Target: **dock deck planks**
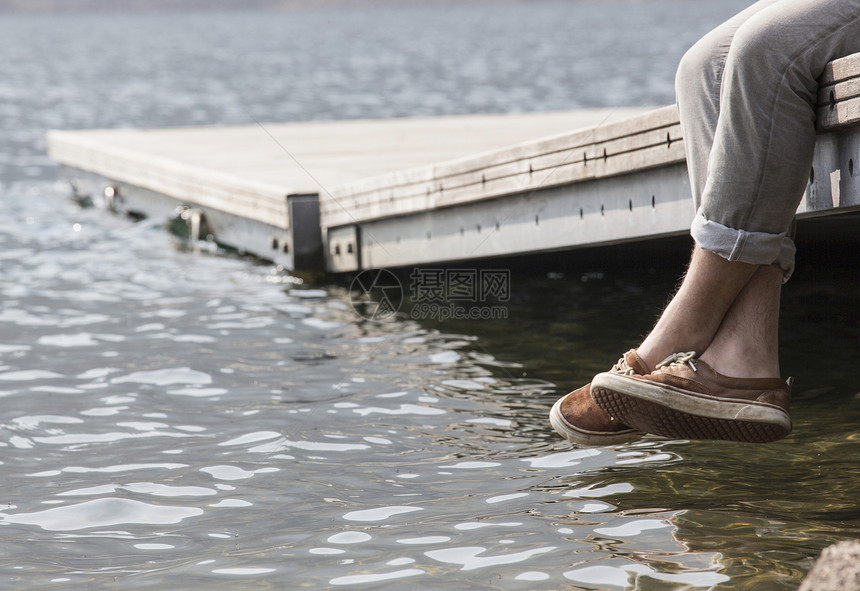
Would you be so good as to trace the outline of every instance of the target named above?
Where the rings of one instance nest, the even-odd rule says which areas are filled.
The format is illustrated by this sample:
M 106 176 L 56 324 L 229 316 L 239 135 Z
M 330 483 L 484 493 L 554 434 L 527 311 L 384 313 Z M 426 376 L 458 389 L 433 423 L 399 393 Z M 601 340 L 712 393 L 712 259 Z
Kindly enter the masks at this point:
M 155 191 L 192 204 L 214 208 L 257 221 L 289 227 L 284 196 L 292 194 L 326 193 L 329 189 L 362 178 L 378 176 L 505 146 L 564 129 L 588 126 L 607 118 L 620 118 L 643 109 L 604 110 L 376 120 L 356 120 L 292 123 L 264 123 L 259 125 L 68 131 L 50 131 L 48 139 L 50 156 L 65 165 L 126 184 Z

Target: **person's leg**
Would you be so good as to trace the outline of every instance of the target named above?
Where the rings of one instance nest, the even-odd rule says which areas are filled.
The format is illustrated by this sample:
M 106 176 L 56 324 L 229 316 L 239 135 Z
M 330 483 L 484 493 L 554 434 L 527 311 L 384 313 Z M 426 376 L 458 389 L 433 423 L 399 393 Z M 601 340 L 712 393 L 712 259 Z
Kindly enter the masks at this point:
M 720 93 L 724 68 L 733 37 L 740 26 L 755 14 L 779 0 L 760 0 L 705 35 L 686 52 L 679 63 L 675 79 L 676 100 L 683 137 L 694 212 L 700 207 L 707 176 L 709 160 L 720 111 Z
M 788 235 L 794 214 L 807 186 L 815 142 L 815 106 L 819 79 L 828 61 L 860 50 L 860 0 L 779 0 L 754 14 L 739 27 L 733 38 L 723 73 L 718 121 L 714 137 L 702 199 L 690 232 L 699 245 L 730 260 L 758 264 L 780 264 L 788 278 L 793 268 L 794 246 Z
M 860 50 L 860 0 L 780 0 L 755 4 L 733 32 L 721 82 L 718 119 L 700 205 L 691 232 L 698 246 L 682 286 L 638 351 L 651 367 L 667 354 L 690 350 L 703 353 L 717 333 L 725 315 L 759 265 L 779 264 L 787 278 L 793 268 L 794 246 L 788 235 L 795 210 L 805 190 L 815 142 L 814 120 L 818 78 L 829 60 Z M 679 67 L 679 104 L 693 100 L 693 107 L 680 109 L 682 121 L 687 120 L 685 132 L 691 135 L 690 165 L 694 196 L 701 180 L 701 155 L 707 144 L 708 125 L 694 126 L 696 111 L 703 112 L 702 122 L 707 120 L 712 107 L 705 91 L 707 83 L 695 80 L 690 63 L 698 63 L 706 72 L 701 79 L 710 81 L 714 63 L 692 50 Z M 719 29 L 710 35 L 718 40 L 709 44 L 713 52 L 726 37 Z M 761 307 L 752 297 L 743 301 Z M 686 92 L 691 87 L 700 91 Z
M 773 376 L 778 370 L 775 347 L 779 289 L 770 265 L 778 265 L 786 280 L 793 268 L 794 245 L 788 237 L 793 216 L 805 189 L 815 143 L 815 108 L 818 80 L 828 61 L 860 50 L 860 0 L 781 0 L 755 13 L 737 29 L 731 43 L 723 75 L 718 118 L 702 200 L 690 232 L 699 247 L 680 290 L 638 352 L 649 365 L 664 351 L 692 349 L 706 358 L 695 359 L 695 353 L 677 355 L 647 376 L 597 375 L 591 385 L 592 398 L 605 412 L 638 430 L 669 436 L 763 442 L 786 436 L 792 428 L 788 412 L 791 385 Z M 707 360 L 743 377 L 732 377 L 715 370 Z M 746 359 L 744 353 L 764 343 L 759 355 Z M 760 371 L 768 377 L 745 377 Z
M 712 342 L 698 357 L 721 374 L 739 378 L 779 377 L 778 332 L 780 292 L 783 281 L 783 272 L 777 265 L 765 265 L 759 267 L 744 287 L 728 311 Z
M 637 349 L 639 355 L 649 367 L 653 368 L 670 354 L 681 351 L 703 352 L 710 346 L 728 311 L 757 269 L 757 265 L 729 261 L 716 254 L 696 247 L 686 274 L 680 288 L 667 307 L 651 332 Z
M 679 67 L 676 82 L 678 108 L 684 137 L 693 198 L 694 209 L 698 209 L 706 177 L 707 166 L 718 118 L 720 83 L 731 39 L 738 27 L 754 13 L 778 0 L 762 0 L 710 32 L 686 53 Z M 560 398 L 553 406 L 550 413 L 550 421 L 555 431 L 572 442 L 583 445 L 611 445 L 640 438 L 641 434 L 611 417 L 594 404 L 588 384 Z M 645 363 L 634 351 L 628 351 L 610 371 L 630 375 L 646 375 L 663 357 L 652 351 L 650 365 Z M 692 300 L 707 296 L 708 290 L 686 288 L 684 293 Z M 665 340 L 656 348 L 671 353 L 668 346 L 671 341 Z M 675 307 L 690 307 L 691 303 L 680 300 Z M 693 336 L 696 326 L 690 323 L 688 332 Z M 665 334 L 670 334 L 674 326 L 666 326 Z M 699 276 L 703 270 L 697 267 L 693 275 Z M 724 307 L 730 305 L 730 298 L 725 298 Z M 710 342 L 710 338 L 700 339 L 695 342 Z M 707 254 L 698 255 L 709 259 Z
M 699 210 L 707 178 L 708 164 L 720 113 L 720 94 L 724 69 L 733 38 L 739 28 L 754 15 L 780 0 L 760 0 L 707 34 L 685 53 L 679 65 L 675 81 L 677 102 L 682 130 L 694 208 Z M 680 289 L 653 330 L 638 349 L 640 355 L 652 368 L 673 352 L 690 350 L 702 352 L 707 348 L 718 329 L 722 319 L 755 270 L 751 265 L 733 264 L 711 253 L 697 248 L 693 253 L 689 270 Z

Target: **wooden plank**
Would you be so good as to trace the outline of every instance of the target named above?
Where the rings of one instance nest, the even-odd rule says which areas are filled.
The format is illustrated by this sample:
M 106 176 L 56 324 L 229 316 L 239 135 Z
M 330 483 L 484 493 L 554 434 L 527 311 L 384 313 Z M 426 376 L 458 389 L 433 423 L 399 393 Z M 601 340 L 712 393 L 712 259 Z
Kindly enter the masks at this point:
M 598 165 L 601 161 L 644 150 L 656 159 L 652 162 L 640 159 L 636 160 L 637 169 L 664 164 L 665 160 L 661 157 L 660 150 L 650 150 L 654 147 L 668 148 L 672 142 L 681 141 L 680 126 L 676 124 L 675 128 L 655 130 L 591 145 L 581 152 L 574 150 L 550 154 L 511 164 L 505 167 L 494 167 L 487 170 L 440 180 L 442 191 L 446 192 L 463 187 L 484 187 L 484 195 L 480 198 L 490 198 L 500 195 L 492 189 L 495 181 L 515 177 L 519 178 L 521 186 L 528 187 L 542 183 L 554 174 L 554 169 L 578 164 L 584 169 L 588 168 L 589 163 L 593 163 L 590 178 L 600 178 Z M 633 173 L 635 168 L 628 171 Z
M 621 122 L 612 123 L 599 127 L 595 130 L 595 141 L 605 141 L 656 129 L 672 126 L 679 122 L 677 107 L 673 105 L 669 105 L 648 112 Z
M 395 200 L 436 192 L 441 193 L 467 185 L 486 184 L 497 179 L 527 174 L 540 176 L 556 166 L 590 161 L 657 145 L 668 145 L 681 139 L 680 127 L 673 107 L 613 125 L 611 132 L 601 133 L 602 141 L 596 143 L 594 130 L 563 135 L 461 160 L 454 163 L 443 163 L 435 167 L 414 171 L 410 179 L 405 175 L 376 179 L 338 188 L 333 196 L 344 207 L 358 209 L 369 199 L 385 198 Z M 483 198 L 498 196 L 494 193 L 486 193 Z M 646 161 L 641 166 L 650 166 Z
M 460 159 L 443 162 L 417 170 L 400 172 L 380 178 L 363 179 L 347 186 L 338 187 L 336 198 L 348 194 L 360 195 L 397 187 L 406 184 L 439 181 L 459 174 L 483 172 L 495 167 L 506 166 L 528 159 L 556 153 L 580 149 L 585 150 L 599 142 L 605 142 L 634 136 L 678 123 L 677 111 L 673 106 L 646 112 L 617 122 L 600 125 L 588 129 L 554 135 L 488 152 L 468 156 Z
M 213 177 L 229 173 L 247 182 L 278 186 L 278 193 L 307 193 L 341 185 L 364 178 L 373 178 L 400 171 L 412 171 L 420 164 L 432 168 L 433 164 L 495 149 L 569 129 L 586 127 L 608 116 L 628 116 L 643 109 L 599 109 L 595 110 L 532 113 L 319 122 L 146 130 L 134 129 L 71 131 L 50 135 L 49 146 L 53 154 L 71 166 L 87 164 L 73 153 L 77 150 L 114 155 L 122 153 L 130 154 L 130 161 L 144 159 L 153 168 L 182 164 L 211 172 Z M 64 146 L 56 145 L 62 138 L 68 150 L 58 151 Z M 68 143 L 68 137 L 75 137 L 74 145 Z
M 384 211 L 387 216 L 408 214 L 434 207 L 455 205 L 469 200 L 490 199 L 514 192 L 531 191 L 543 185 L 555 186 L 558 179 L 573 182 L 595 179 L 605 175 L 622 174 L 678 161 L 677 143 L 681 141 L 681 132 L 675 110 L 670 108 L 644 118 L 644 123 L 638 119 L 614 125 L 613 131 L 602 134 L 606 141 L 582 143 L 581 138 L 595 135 L 577 133 L 573 142 L 566 136 L 558 136 L 550 142 L 544 140 L 538 151 L 533 144 L 514 148 L 534 155 L 530 158 L 512 160 L 508 157 L 497 158 L 498 163 L 482 168 L 467 161 L 462 173 L 444 175 L 445 164 L 439 166 L 435 178 L 429 178 L 426 173 L 418 175 L 414 183 L 385 186 L 383 182 L 377 183 L 378 191 L 366 190 L 350 195 L 347 190 L 338 197 L 339 204 L 349 210 L 353 221 L 365 220 Z M 328 225 L 343 223 L 346 216 L 340 215 L 327 205 L 324 211 Z M 559 143 L 576 147 L 559 151 Z M 556 168 L 569 169 L 563 174 L 557 174 Z M 614 159 L 611 165 L 600 164 L 609 159 Z M 474 159 L 486 163 L 482 154 Z M 630 155 L 641 150 L 644 154 Z M 512 150 L 504 150 L 506 156 Z M 573 168 L 579 171 L 572 175 Z
M 817 115 L 817 124 L 820 130 L 832 130 L 853 125 L 860 124 L 860 97 L 858 97 L 835 103 L 832 107 L 828 106 L 819 109 Z
M 556 167 L 578 163 L 585 163 L 639 150 L 680 140 L 680 126 L 676 124 L 675 128 L 653 130 L 578 147 L 535 156 L 500 166 L 492 166 L 472 172 L 437 179 L 444 190 L 464 185 L 485 184 L 494 180 L 516 175 L 531 174 L 532 176 L 546 173 Z
M 251 179 L 239 177 L 203 167 L 196 167 L 159 156 L 100 141 L 102 133 L 50 132 L 51 156 L 67 165 L 123 182 L 192 202 L 230 212 L 252 220 L 273 222 L 279 227 L 287 227 L 287 216 L 285 197 L 279 189 Z
M 832 61 L 826 66 L 822 75 L 819 79 L 819 84 L 823 86 L 832 84 L 839 81 L 855 77 L 860 76 L 860 53 L 857 53 Z
M 502 196 L 625 174 L 684 161 L 684 150 L 678 128 L 672 140 L 668 145 L 661 132 L 652 132 L 649 137 L 650 144 L 637 149 L 608 154 L 606 158 L 577 159 L 567 162 L 560 160 L 553 162 L 552 166 L 530 173 L 527 168 L 482 180 L 478 179 L 456 185 L 433 185 L 428 193 L 424 186 L 412 187 L 399 187 L 388 190 L 386 199 L 379 195 L 370 195 L 365 198 L 347 202 L 350 208 L 348 215 L 329 210 L 326 214 L 328 226 L 369 220 L 375 217 L 388 217 L 423 212 L 429 209 L 459 205 L 475 201 L 498 198 Z M 627 145 L 623 139 L 618 145 Z
M 834 84 L 820 87 L 817 99 L 817 103 L 819 108 L 830 105 L 836 102 L 860 96 L 860 76 L 848 79 Z
M 860 123 L 860 108 L 857 103 L 860 98 L 860 52 L 830 62 L 826 67 L 823 75 L 819 80 L 820 84 L 817 99 L 817 125 L 820 130 L 828 130 Z
M 628 174 L 683 161 L 684 157 L 683 142 L 676 142 L 669 148 L 662 146 L 618 155 L 605 159 L 597 159 L 588 163 L 576 162 L 554 167 L 549 174 L 542 176 L 525 174 L 496 179 L 483 185 L 474 184 L 444 191 L 437 196 L 436 207 L 457 205 L 514 194 L 526 193 L 549 188 Z
M 489 167 L 504 165 L 514 162 L 533 157 L 556 152 L 583 148 L 593 143 L 593 132 L 592 128 L 549 136 L 515 145 L 507 146 L 502 149 L 481 154 L 472 155 L 453 161 L 437 163 L 434 168 L 437 177 L 443 177 L 480 170 Z
M 437 162 L 424 167 L 374 178 L 365 179 L 335 188 L 332 192 L 337 199 L 348 195 L 363 196 L 390 189 L 436 182 L 440 179 L 457 174 L 479 171 L 489 167 L 510 164 L 531 156 L 568 148 L 567 143 L 560 147 L 557 142 L 562 141 L 584 146 L 590 144 L 591 132 L 586 131 L 562 134 L 538 140 L 525 142 L 452 160 Z

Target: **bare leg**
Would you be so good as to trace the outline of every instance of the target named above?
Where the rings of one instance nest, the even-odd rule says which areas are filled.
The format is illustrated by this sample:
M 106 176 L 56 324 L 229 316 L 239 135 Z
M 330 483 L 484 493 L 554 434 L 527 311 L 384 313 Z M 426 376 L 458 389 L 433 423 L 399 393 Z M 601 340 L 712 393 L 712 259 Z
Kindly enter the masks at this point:
M 783 277 L 783 273 L 776 265 L 766 265 L 758 268 L 730 308 L 709 347 L 700 354 L 700 358 L 723 375 L 742 378 L 779 377 L 778 342 L 779 301 Z
M 623 374 L 609 372 L 596 375 L 590 386 L 591 398 L 599 408 L 624 425 L 637 431 L 678 438 L 719 439 L 760 443 L 780 439 L 792 431 L 789 410 L 791 384 L 779 377 L 777 346 L 779 300 L 783 271 L 776 265 L 752 266 L 753 271 L 727 309 L 720 308 L 731 296 L 731 287 L 722 286 L 714 290 L 715 302 L 708 301 L 708 289 L 717 287 L 722 278 L 709 274 L 719 267 L 719 262 L 709 261 L 704 250 L 695 252 L 687 277 L 646 342 L 672 343 L 669 331 L 675 326 L 687 331 L 688 338 L 710 341 L 695 359 L 685 356 L 675 357 L 672 363 L 648 375 Z M 728 272 L 723 274 L 734 287 L 744 280 L 742 271 L 726 260 Z M 702 319 L 700 331 L 689 330 L 689 317 Z M 707 336 L 721 310 L 725 310 L 716 331 Z M 679 353 L 685 347 L 674 345 Z
M 674 352 L 693 351 L 701 355 L 710 346 L 731 306 L 760 265 L 729 261 L 716 254 L 701 249 L 697 246 L 694 250 L 688 271 L 679 290 L 665 310 L 654 328 L 637 350 L 638 354 L 652 370 L 661 361 Z

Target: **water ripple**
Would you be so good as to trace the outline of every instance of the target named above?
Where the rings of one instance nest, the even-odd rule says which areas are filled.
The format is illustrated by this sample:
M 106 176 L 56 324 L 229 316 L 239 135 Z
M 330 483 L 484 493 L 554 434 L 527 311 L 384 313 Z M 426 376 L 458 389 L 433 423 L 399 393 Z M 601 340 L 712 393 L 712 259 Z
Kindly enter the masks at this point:
M 551 547 L 540 548 L 491 556 L 480 556 L 487 551 L 486 547 L 463 547 L 429 551 L 423 553 L 428 557 L 440 562 L 461 565 L 461 570 L 466 571 L 508 564 L 512 564 L 524 561 L 534 556 L 554 551 L 557 547 Z
M 343 515 L 344 519 L 351 521 L 373 522 L 386 520 L 394 516 L 423 510 L 419 507 L 401 506 L 390 506 L 371 509 L 360 510 L 349 512 Z
M 0 523 L 34 525 L 50 531 L 70 531 L 124 524 L 170 525 L 179 523 L 185 519 L 200 515 L 204 512 L 200 508 L 157 505 L 153 505 L 134 500 L 117 498 L 105 498 L 84 502 L 79 504 L 54 508 L 36 512 L 8 513 L 0 512 Z

